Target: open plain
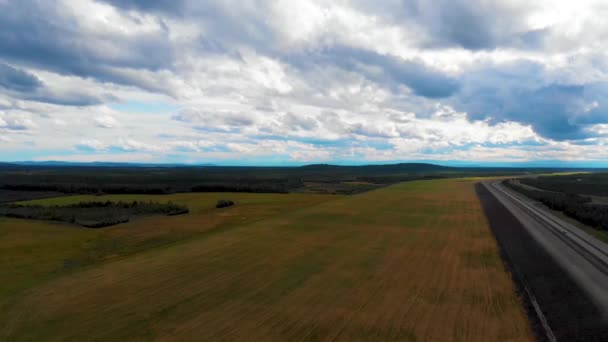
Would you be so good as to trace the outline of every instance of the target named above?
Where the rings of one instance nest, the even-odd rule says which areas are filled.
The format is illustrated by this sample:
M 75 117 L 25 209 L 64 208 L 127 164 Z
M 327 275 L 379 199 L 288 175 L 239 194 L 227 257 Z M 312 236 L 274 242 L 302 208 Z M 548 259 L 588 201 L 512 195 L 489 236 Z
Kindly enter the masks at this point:
M 0 300 L 0 340 L 133 340 L 146 339 L 169 340 L 365 340 L 454 341 L 532 340 L 532 334 L 512 281 L 505 269 L 475 193 L 473 180 L 455 179 L 404 183 L 354 196 L 242 194 L 231 196 L 238 204 L 228 209 L 211 209 L 210 200 L 219 194 L 184 194 L 162 197 L 191 206 L 191 215 L 144 219 L 101 230 L 89 230 L 60 224 L 4 219 L 0 221 L 3 282 Z M 74 201 L 79 199 L 64 197 L 40 202 Z

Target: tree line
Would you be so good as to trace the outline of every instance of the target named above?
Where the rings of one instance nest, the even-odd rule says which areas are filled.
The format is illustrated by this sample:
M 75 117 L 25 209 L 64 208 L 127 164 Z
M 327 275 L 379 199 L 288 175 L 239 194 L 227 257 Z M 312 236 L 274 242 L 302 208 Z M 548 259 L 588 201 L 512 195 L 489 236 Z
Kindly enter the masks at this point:
M 588 195 L 603 196 L 608 196 L 608 173 L 591 173 L 589 174 L 559 175 L 560 176 L 545 176 L 525 178 L 521 179 L 521 183 L 545 190 Z
M 553 192 L 535 190 L 518 185 L 509 180 L 505 180 L 502 184 L 528 197 L 544 204 L 551 209 L 562 212 L 568 216 L 594 228 L 600 230 L 608 230 L 608 205 L 593 203 L 590 197 L 571 193 Z
M 287 193 L 291 190 L 301 186 L 301 182 L 295 180 L 279 182 L 257 181 L 253 180 L 247 181 L 236 181 L 211 182 L 199 184 L 192 186 L 181 185 L 177 187 L 168 185 L 156 184 L 145 185 L 131 184 L 103 184 L 69 184 L 61 183 L 33 184 L 25 183 L 0 185 L 0 189 L 28 192 L 34 191 L 41 192 L 50 192 L 86 194 L 171 194 L 179 192 L 239 192 L 262 193 Z
M 137 201 L 128 202 L 96 201 L 83 202 L 73 203 L 75 204 L 45 206 L 30 204 L 6 204 L 0 206 L 0 216 L 29 219 L 58 221 L 78 224 L 85 227 L 96 228 L 111 226 L 116 224 L 128 222 L 132 216 L 149 215 L 166 215 L 170 216 L 174 215 L 187 214 L 189 210 L 186 206 L 169 202 L 170 203 L 164 203 Z

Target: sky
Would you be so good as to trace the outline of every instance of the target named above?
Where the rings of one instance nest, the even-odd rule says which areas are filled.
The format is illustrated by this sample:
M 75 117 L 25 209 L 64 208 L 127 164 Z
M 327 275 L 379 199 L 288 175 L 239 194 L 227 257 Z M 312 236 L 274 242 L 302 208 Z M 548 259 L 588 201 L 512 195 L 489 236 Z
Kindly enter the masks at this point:
M 359 164 L 428 161 L 449 165 L 571 165 L 608 166 L 608 2 L 601 0 L 433 0 L 296 0 L 45 0 L 0 0 L 0 161 L 48 160 L 165 163 L 210 163 L 226 165 L 299 165 L 313 163 Z

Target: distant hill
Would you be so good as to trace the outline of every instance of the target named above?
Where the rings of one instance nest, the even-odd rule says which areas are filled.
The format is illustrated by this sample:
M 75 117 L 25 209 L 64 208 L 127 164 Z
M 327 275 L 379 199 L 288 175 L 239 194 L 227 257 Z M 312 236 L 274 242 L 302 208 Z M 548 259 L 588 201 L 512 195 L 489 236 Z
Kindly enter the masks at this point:
M 241 172 L 248 170 L 257 172 L 261 170 L 287 172 L 297 174 L 317 174 L 322 173 L 375 175 L 380 174 L 415 174 L 432 173 L 469 172 L 492 171 L 496 172 L 509 171 L 523 171 L 544 170 L 548 172 L 554 172 L 562 170 L 574 171 L 593 170 L 600 170 L 589 167 L 568 167 L 567 164 L 559 167 L 525 166 L 525 164 L 513 166 L 475 166 L 471 165 L 449 166 L 442 166 L 437 164 L 416 162 L 408 163 L 361 165 L 314 164 L 299 166 L 223 166 L 209 163 L 193 164 L 171 163 L 139 163 L 117 162 L 76 162 L 54 161 L 22 161 L 18 162 L 0 162 L 0 169 L 32 167 L 62 168 L 66 167 L 99 168 L 179 168 L 209 168 L 207 172 L 221 173 L 226 172 Z
M 183 164 L 175 163 L 171 164 L 161 163 L 137 163 L 115 162 L 76 162 L 54 161 L 19 161 L 21 162 L 0 163 L 0 167 L 21 166 L 39 166 L 62 167 L 125 167 L 129 168 L 138 167 L 189 167 L 198 166 L 198 167 L 205 166 L 207 167 L 216 165 L 212 164 Z
M 388 174 L 409 173 L 435 172 L 455 170 L 459 168 L 449 167 L 426 163 L 401 163 L 397 164 L 364 165 L 358 166 L 345 166 L 325 164 L 313 164 L 300 167 L 302 169 L 312 171 L 321 171 L 326 172 L 330 171 L 345 172 L 350 172 L 355 171 L 367 173 L 377 173 Z
M 446 171 L 459 169 L 454 167 L 448 167 L 427 163 L 400 163 L 398 164 L 390 164 L 368 165 L 349 166 L 326 164 L 314 164 L 301 166 L 285 167 L 260 167 L 271 169 L 297 169 L 308 172 L 337 172 L 341 173 L 354 171 L 368 173 L 410 173 L 431 172 Z M 10 167 L 29 166 L 68 167 L 103 167 L 126 168 L 146 167 L 149 168 L 174 167 L 211 167 L 223 169 L 237 169 L 250 168 L 246 166 L 231 167 L 229 166 L 223 166 L 207 163 L 203 164 L 155 163 L 137 163 L 115 162 L 76 162 L 54 161 L 21 161 L 19 162 L 0 162 L 0 167 L 5 168 Z
M 19 168 L 20 166 L 16 164 L 12 163 L 2 162 L 0 162 L 0 169 L 12 169 Z

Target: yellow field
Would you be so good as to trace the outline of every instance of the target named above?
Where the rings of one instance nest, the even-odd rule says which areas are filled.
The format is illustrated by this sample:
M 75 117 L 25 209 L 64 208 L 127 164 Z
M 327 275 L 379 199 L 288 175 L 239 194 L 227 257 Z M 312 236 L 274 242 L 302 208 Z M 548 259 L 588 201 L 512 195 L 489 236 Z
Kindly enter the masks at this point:
M 236 207 L 221 211 L 193 204 L 206 201 L 196 196 L 218 199 L 218 194 L 184 194 L 182 200 L 193 209 L 193 215 L 144 219 L 98 232 L 43 223 L 9 220 L 0 221 L 2 279 L 14 285 L 4 290 L 0 313 L 0 340 L 149 340 L 339 340 L 480 341 L 531 340 L 531 332 L 509 276 L 504 270 L 470 180 L 443 180 L 406 183 L 350 197 L 307 195 L 219 195 L 238 201 Z M 118 257 L 107 256 L 75 270 L 53 272 L 50 266 L 31 266 L 32 261 L 47 264 L 47 254 L 60 261 L 63 249 L 88 254 L 88 234 L 110 235 L 118 240 L 138 241 L 138 234 L 165 236 L 167 230 L 183 237 L 179 243 L 161 245 L 129 243 Z M 237 196 L 250 196 L 255 208 L 247 208 Z M 15 270 L 6 271 L 14 263 L 20 263 Z M 266 196 L 271 203 L 260 203 Z

